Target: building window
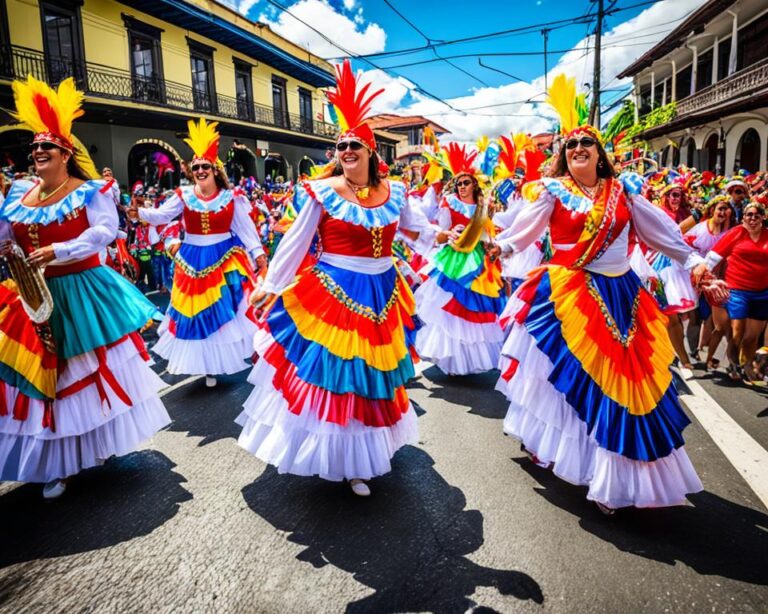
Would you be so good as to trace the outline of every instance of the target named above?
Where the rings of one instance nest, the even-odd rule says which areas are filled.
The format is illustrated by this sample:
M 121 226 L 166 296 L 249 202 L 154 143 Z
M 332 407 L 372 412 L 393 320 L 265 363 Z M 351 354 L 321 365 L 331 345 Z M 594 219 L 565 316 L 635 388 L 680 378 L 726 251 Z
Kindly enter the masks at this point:
M 298 91 L 299 100 L 300 131 L 307 133 L 313 132 L 313 121 L 312 100 L 312 96 L 310 91 L 300 87 Z
M 253 122 L 254 118 L 252 76 L 251 66 L 243 62 L 235 61 L 234 65 L 235 73 L 236 96 L 237 106 L 237 118 Z
M 8 20 L 6 2 L 0 3 L 0 75 L 10 77 L 14 77 Z
M 44 48 L 49 81 L 53 86 L 68 77 L 74 77 L 80 86 L 84 88 L 85 78 L 85 72 L 79 3 L 62 1 L 56 3 L 40 2 L 40 11 L 42 22 Z
M 274 122 L 277 127 L 289 128 L 290 126 L 287 108 L 286 85 L 286 81 L 283 77 L 272 76 L 272 98 L 274 114 Z
M 711 49 L 700 55 L 698 59 L 697 70 L 697 76 L 696 91 L 699 91 L 711 85 L 712 79 L 713 53 L 713 49 Z
M 746 68 L 768 57 L 768 13 L 744 26 L 739 32 L 737 46 L 737 71 Z
M 676 76 L 676 100 L 681 100 L 690 96 L 692 75 L 692 65 L 688 65 L 687 67 L 679 71 Z
M 718 54 L 718 74 L 717 76 L 718 82 L 728 76 L 729 59 L 731 43 L 731 36 L 719 41 Z
M 421 145 L 423 140 L 423 129 L 420 127 L 412 127 L 408 129 L 408 145 Z
M 165 97 L 160 37 L 163 30 L 140 22 L 129 16 L 123 15 L 123 20 L 128 31 L 129 51 L 132 80 L 132 95 L 134 99 L 164 103 Z
M 193 104 L 194 110 L 214 113 L 218 112 L 215 91 L 213 60 L 214 49 L 188 39 L 190 52 L 192 83 Z
M 641 115 L 645 115 L 651 111 L 651 91 L 650 86 L 640 90 L 639 103 L 638 113 Z

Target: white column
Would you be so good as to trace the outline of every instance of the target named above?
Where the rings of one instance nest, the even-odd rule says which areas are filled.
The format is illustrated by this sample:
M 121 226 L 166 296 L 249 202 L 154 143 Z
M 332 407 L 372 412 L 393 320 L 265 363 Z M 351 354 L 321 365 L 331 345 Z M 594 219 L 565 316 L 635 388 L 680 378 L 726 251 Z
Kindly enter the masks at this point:
M 639 76 L 636 75 L 634 78 L 634 87 L 633 91 L 634 105 L 634 122 L 637 123 L 639 122 L 639 107 L 641 99 L 641 92 L 639 82 Z
M 691 85 L 689 95 L 693 96 L 696 92 L 696 88 L 698 67 L 698 49 L 696 45 L 688 45 L 688 48 L 692 50 L 693 54 L 692 62 Z
M 671 102 L 676 102 L 676 60 L 671 60 L 670 62 L 672 66 L 671 90 Z
M 732 32 L 729 58 L 728 73 L 729 76 L 735 72 L 736 72 L 737 66 L 738 30 L 738 14 L 730 10 L 726 11 L 733 16 Z
M 667 92 L 669 79 L 665 79 L 663 82 L 662 97 L 662 101 L 661 103 L 664 107 L 667 103 Z
M 655 71 L 652 70 L 651 73 L 651 109 L 653 109 L 655 105 Z

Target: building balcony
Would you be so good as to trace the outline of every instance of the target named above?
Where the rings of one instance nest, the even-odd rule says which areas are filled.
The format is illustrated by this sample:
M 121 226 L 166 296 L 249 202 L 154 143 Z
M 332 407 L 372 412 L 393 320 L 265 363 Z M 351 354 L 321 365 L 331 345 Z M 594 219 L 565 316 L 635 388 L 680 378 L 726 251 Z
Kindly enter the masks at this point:
M 74 77 L 79 87 L 89 97 L 117 101 L 128 101 L 165 109 L 185 111 L 191 113 L 204 113 L 226 119 L 240 120 L 261 127 L 282 129 L 311 136 L 333 140 L 339 130 L 335 125 L 296 114 L 281 112 L 269 106 L 255 103 L 242 99 L 198 90 L 193 87 L 156 77 L 147 77 L 89 62 L 75 62 L 68 58 L 55 58 L 27 48 L 12 46 L 0 49 L 0 79 L 25 79 L 29 74 L 54 86 L 67 77 Z
M 722 80 L 703 89 L 688 97 L 677 102 L 677 117 L 698 113 L 738 99 L 745 98 L 768 88 L 768 58 L 734 73 Z

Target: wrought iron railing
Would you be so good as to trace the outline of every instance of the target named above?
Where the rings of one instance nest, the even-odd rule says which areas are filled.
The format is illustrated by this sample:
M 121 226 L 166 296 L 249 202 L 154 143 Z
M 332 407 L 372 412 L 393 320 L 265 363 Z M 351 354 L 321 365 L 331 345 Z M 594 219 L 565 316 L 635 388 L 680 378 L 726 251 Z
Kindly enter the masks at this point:
M 734 98 L 750 94 L 768 85 L 768 58 L 743 69 L 713 84 L 691 96 L 677 102 L 677 117 L 705 109 Z
M 235 119 L 321 137 L 333 138 L 338 130 L 335 125 L 296 114 L 277 112 L 271 107 L 220 94 L 210 94 L 182 84 L 156 77 L 147 77 L 90 62 L 76 62 L 70 59 L 51 57 L 37 51 L 16 46 L 0 47 L 0 78 L 24 78 L 30 74 L 53 85 L 70 76 L 74 77 L 80 88 L 89 96 L 117 100 L 126 100 L 154 106 L 196 112 L 205 112 L 225 118 Z

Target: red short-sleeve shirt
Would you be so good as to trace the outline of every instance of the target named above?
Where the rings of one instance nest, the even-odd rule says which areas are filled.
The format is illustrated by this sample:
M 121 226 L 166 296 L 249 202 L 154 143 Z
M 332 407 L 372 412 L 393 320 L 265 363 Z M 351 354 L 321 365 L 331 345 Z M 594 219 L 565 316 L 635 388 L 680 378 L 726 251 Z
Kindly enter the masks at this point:
M 728 231 L 713 247 L 713 251 L 726 260 L 726 268 L 725 281 L 730 288 L 738 290 L 759 291 L 768 289 L 768 229 L 763 229 L 757 241 L 751 239 L 747 230 L 741 225 Z

